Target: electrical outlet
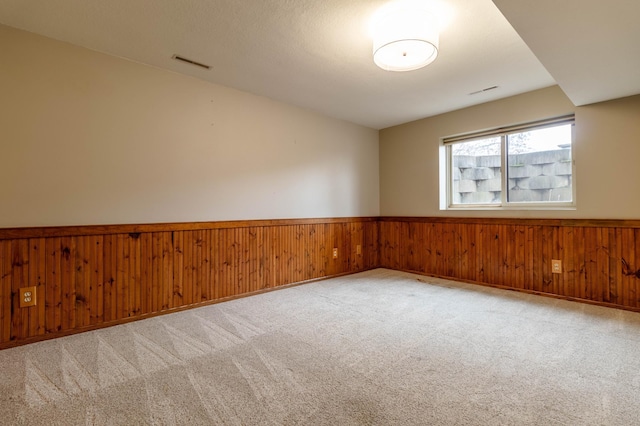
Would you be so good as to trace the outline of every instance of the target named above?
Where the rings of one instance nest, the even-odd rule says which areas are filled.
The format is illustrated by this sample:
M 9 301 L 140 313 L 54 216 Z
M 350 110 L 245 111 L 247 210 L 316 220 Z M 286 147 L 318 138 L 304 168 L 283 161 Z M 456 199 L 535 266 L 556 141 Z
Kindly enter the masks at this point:
M 338 250 L 337 248 L 333 248 L 333 257 L 334 259 L 338 258 Z
M 20 308 L 35 306 L 37 302 L 36 293 L 36 286 L 30 287 L 20 288 Z
M 553 260 L 552 258 L 551 262 L 552 268 L 552 273 L 554 273 L 558 274 L 562 273 L 562 261 L 560 260 Z
M 359 243 L 356 247 L 356 253 L 357 255 L 361 255 L 362 251 L 361 249 L 361 245 Z

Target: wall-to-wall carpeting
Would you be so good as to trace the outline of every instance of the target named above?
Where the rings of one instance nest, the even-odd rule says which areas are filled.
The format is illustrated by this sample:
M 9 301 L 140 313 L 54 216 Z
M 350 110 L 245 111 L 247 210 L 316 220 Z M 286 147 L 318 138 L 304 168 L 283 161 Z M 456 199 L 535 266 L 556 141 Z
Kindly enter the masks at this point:
M 640 314 L 443 280 L 382 269 L 365 272 L 38 343 L 0 351 L 0 419 L 6 424 L 245 424 L 634 424 L 640 415 Z

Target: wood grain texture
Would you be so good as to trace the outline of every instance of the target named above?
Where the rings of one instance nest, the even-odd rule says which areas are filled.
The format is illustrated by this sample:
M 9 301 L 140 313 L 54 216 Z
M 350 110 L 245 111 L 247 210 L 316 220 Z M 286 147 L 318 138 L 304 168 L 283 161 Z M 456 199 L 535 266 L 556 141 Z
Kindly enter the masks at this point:
M 11 241 L 0 241 L 0 342 L 9 341 L 11 333 L 12 293 L 12 276 L 11 253 Z
M 319 278 L 371 269 L 378 266 L 378 221 L 373 218 L 313 219 L 225 222 L 188 224 L 130 225 L 101 227 L 36 228 L 0 231 L 0 348 L 119 323 L 152 315 Z M 39 303 L 34 307 L 19 309 L 19 288 L 36 285 Z M 338 259 L 332 259 L 333 247 L 338 248 Z M 359 255 L 355 250 L 359 244 L 363 250 Z
M 221 222 L 186 224 L 166 224 L 0 230 L 0 348 L 119 323 L 184 308 L 268 290 L 295 283 L 382 267 L 445 277 L 476 283 L 640 311 L 640 221 L 446 218 L 383 218 L 343 218 Z M 39 303 L 35 307 L 19 308 L 19 289 L 36 285 Z M 551 274 L 551 259 L 563 260 L 563 274 Z M 333 258 L 333 248 L 338 250 L 338 259 Z
M 208 222 L 167 223 L 145 224 L 90 225 L 76 226 L 27 227 L 17 228 L 0 228 L 0 240 L 73 236 L 127 234 L 162 232 L 169 230 L 174 231 L 206 230 L 217 229 L 230 229 L 252 227 L 265 227 L 291 225 L 343 223 L 354 222 L 378 222 L 378 217 L 353 217 L 349 218 L 320 218 L 298 219 L 276 219 Z M 639 229 L 640 221 L 637 221 Z
M 613 221 L 607 221 L 606 226 L 597 226 L 601 221 L 590 222 L 583 220 L 568 224 L 568 220 L 557 221 L 498 219 L 471 219 L 467 222 L 459 218 L 452 220 L 421 218 L 412 221 L 407 218 L 381 218 L 379 225 L 380 267 L 444 277 L 533 293 L 551 295 L 564 298 L 632 310 L 640 309 L 640 249 L 640 230 L 628 221 L 619 221 L 616 227 Z M 563 262 L 562 274 L 552 274 L 551 259 L 559 259 Z

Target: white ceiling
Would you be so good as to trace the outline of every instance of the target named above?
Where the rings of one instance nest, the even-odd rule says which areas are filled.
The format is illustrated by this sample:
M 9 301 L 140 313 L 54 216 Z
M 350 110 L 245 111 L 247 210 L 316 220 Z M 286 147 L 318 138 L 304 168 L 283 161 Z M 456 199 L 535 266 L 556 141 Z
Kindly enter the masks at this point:
M 493 0 L 575 105 L 582 105 L 640 94 L 640 0 L 535 0 Z
M 599 38 L 604 28 L 610 38 L 633 35 L 639 40 L 637 29 L 628 27 L 633 19 L 640 15 L 640 3 L 636 0 L 603 2 L 599 0 L 495 0 L 545 65 L 545 69 L 491 0 L 429 0 L 445 2 L 451 13 L 451 23 L 441 32 L 439 56 L 433 64 L 417 71 L 398 73 L 383 71 L 373 64 L 368 24 L 373 14 L 386 0 L 0 0 L 0 23 L 89 48 L 311 109 L 330 116 L 378 129 L 552 85 L 557 81 L 576 104 L 640 93 L 637 79 L 620 79 L 620 70 L 610 70 L 608 66 L 583 67 L 584 55 L 593 45 L 590 37 L 602 44 Z M 639 69 L 640 54 L 628 59 L 629 44 L 610 46 L 605 55 L 599 50 L 599 61 L 622 60 L 634 64 L 630 71 Z M 213 66 L 209 72 L 171 59 L 174 53 Z M 598 24 L 599 31 L 585 31 L 583 26 L 603 15 L 599 9 L 607 9 L 606 21 Z M 474 95 L 470 93 L 492 86 L 498 89 Z M 621 7 L 602 6 L 619 3 Z

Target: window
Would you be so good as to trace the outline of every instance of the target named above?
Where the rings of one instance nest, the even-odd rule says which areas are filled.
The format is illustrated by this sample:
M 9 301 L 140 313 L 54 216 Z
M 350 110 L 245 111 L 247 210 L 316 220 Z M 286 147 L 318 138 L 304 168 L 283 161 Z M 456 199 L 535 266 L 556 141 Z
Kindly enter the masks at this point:
M 447 169 L 446 191 L 448 208 L 464 208 L 468 207 L 501 208 L 569 207 L 574 205 L 574 196 L 572 146 L 574 117 L 570 116 L 544 121 L 444 139 Z

